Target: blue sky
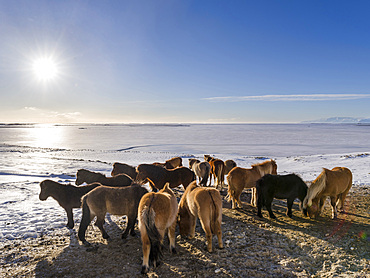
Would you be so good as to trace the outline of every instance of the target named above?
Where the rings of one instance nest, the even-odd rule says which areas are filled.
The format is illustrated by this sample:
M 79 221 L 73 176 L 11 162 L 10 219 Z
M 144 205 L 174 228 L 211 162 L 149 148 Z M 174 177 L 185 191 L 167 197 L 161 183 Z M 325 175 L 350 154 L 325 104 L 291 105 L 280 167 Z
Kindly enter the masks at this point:
M 297 122 L 337 116 L 370 118 L 370 28 L 370 1 L 139 1 L 16 1 L 0 1 L 0 122 L 206 122 Z M 33 65 L 37 60 L 45 57 L 52 60 L 57 70 L 56 76 L 46 80 L 37 79 Z

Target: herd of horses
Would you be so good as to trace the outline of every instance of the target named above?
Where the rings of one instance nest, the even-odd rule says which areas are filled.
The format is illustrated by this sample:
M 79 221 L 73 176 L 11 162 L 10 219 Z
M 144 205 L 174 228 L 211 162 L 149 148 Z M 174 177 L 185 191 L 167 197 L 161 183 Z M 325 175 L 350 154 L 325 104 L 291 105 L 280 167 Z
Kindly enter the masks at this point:
M 86 246 L 90 245 L 85 236 L 86 231 L 92 220 L 96 217 L 95 225 L 99 228 L 104 239 L 110 238 L 104 227 L 106 212 L 115 215 L 127 215 L 127 226 L 121 237 L 126 238 L 129 233 L 134 236 L 136 219 L 140 232 L 143 252 L 142 273 L 148 272 L 150 266 L 156 267 L 159 263 L 162 255 L 163 241 L 166 232 L 169 238 L 170 252 L 175 253 L 175 231 L 178 224 L 180 236 L 194 237 L 197 219 L 199 219 L 206 236 L 207 250 L 212 253 L 212 241 L 213 235 L 217 236 L 219 248 L 223 248 L 221 224 L 222 220 L 222 199 L 219 189 L 225 185 L 225 174 L 228 189 L 226 197 L 234 209 L 243 207 L 239 197 L 245 188 L 252 189 L 251 205 L 257 207 L 257 216 L 263 217 L 261 209 L 265 206 L 271 218 L 276 218 L 270 207 L 274 198 L 287 200 L 287 215 L 292 218 L 292 206 L 295 199 L 300 199 L 303 214 L 315 219 L 322 210 L 326 197 L 330 197 L 333 219 L 337 218 L 338 210 L 343 210 L 344 200 L 352 185 L 352 173 L 348 168 L 336 167 L 331 170 L 324 168 L 320 175 L 309 186 L 296 174 L 277 175 L 277 163 L 273 159 L 254 165 L 249 168 L 238 167 L 233 160 L 224 161 L 204 154 L 204 162 L 193 158 L 189 159 L 189 168 L 182 165 L 182 157 L 175 157 L 163 163 L 141 164 L 136 167 L 122 163 L 114 162 L 111 177 L 84 169 L 77 170 L 75 185 L 63 184 L 50 180 L 45 180 L 40 183 L 39 200 L 46 200 L 49 196 L 55 199 L 66 211 L 68 220 L 67 227 L 74 228 L 72 208 L 82 208 L 82 217 L 78 232 L 78 238 Z M 172 189 L 183 185 L 184 190 L 179 203 Z M 149 183 L 151 192 L 141 185 Z M 215 186 L 210 186 L 213 178 Z

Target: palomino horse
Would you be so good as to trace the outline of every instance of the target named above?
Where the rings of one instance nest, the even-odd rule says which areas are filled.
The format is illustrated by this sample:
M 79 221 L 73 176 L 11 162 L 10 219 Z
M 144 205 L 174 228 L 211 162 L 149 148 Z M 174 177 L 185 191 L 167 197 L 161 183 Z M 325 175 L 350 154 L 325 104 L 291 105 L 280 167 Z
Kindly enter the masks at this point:
M 227 176 L 228 186 L 228 202 L 232 201 L 232 208 L 234 209 L 237 207 L 242 207 L 240 196 L 244 188 L 251 188 L 252 190 L 251 205 L 256 206 L 257 204 L 256 192 L 255 188 L 257 180 L 266 174 L 277 174 L 277 166 L 275 160 L 270 160 L 259 164 L 255 164 L 249 169 L 238 167 L 232 169 Z
M 127 226 L 122 235 L 122 239 L 126 238 L 129 232 L 134 236 L 135 234 L 134 227 L 137 217 L 139 203 L 142 196 L 149 192 L 145 188 L 135 184 L 127 187 L 115 187 L 101 186 L 87 193 L 82 199 L 82 217 L 78 233 L 78 237 L 85 245 L 89 245 L 85 238 L 85 233 L 88 226 L 95 216 L 98 216 L 95 224 L 100 230 L 104 239 L 108 239 L 109 237 L 103 227 L 105 220 L 105 216 L 107 212 L 113 215 L 127 215 Z
M 141 272 L 144 274 L 149 270 L 149 266 L 152 265 L 155 267 L 159 264 L 162 253 L 163 245 L 163 241 L 166 230 L 168 231 L 168 236 L 170 243 L 170 253 L 176 253 L 175 246 L 175 239 L 176 219 L 178 211 L 178 206 L 176 197 L 170 188 L 168 182 L 158 193 L 151 192 L 144 195 L 140 202 L 138 210 L 138 225 L 140 230 L 142 243 L 143 259 L 142 268 Z
M 111 172 L 111 176 L 115 176 L 119 174 L 125 174 L 129 176 L 133 180 L 137 179 L 136 178 L 136 167 L 123 163 L 115 162 L 113 165 L 113 169 Z
M 210 174 L 211 168 L 210 164 L 206 161 L 202 161 L 202 162 L 196 159 L 192 158 L 190 158 L 189 161 L 189 168 L 198 176 L 200 185 L 205 186 L 207 186 L 207 182 Z
M 40 189 L 39 200 L 43 201 L 50 197 L 54 198 L 58 202 L 61 207 L 63 207 L 67 214 L 68 222 L 66 226 L 71 229 L 74 227 L 74 223 L 72 209 L 81 207 L 81 197 L 95 188 L 102 185 L 99 183 L 94 183 L 83 186 L 76 186 L 69 184 L 61 184 L 57 182 L 50 180 L 45 180 L 40 183 Z
M 157 189 L 162 189 L 167 182 L 169 183 L 169 187 L 172 188 L 179 186 L 181 184 L 186 188 L 195 178 L 195 174 L 188 168 L 183 166 L 178 168 L 169 170 L 162 167 L 150 164 L 140 164 L 137 168 L 137 182 L 141 183 L 145 182 L 147 178 L 151 187 L 153 191 L 157 191 Z
M 221 186 L 221 190 L 224 183 L 224 162 L 220 159 L 215 158 L 210 156 L 211 155 L 204 155 L 204 157 L 205 161 L 209 162 L 211 166 L 210 185 L 212 181 L 212 175 L 214 178 L 216 188 L 218 188 L 219 184 Z
M 102 184 L 102 185 L 111 186 L 130 186 L 133 181 L 128 175 L 124 174 L 118 174 L 115 176 L 111 177 L 107 177 L 103 174 L 83 169 L 81 169 L 77 171 L 77 177 L 75 183 L 76 185 L 80 185 L 84 183 L 85 182 L 89 184 L 89 183 L 98 182 Z
M 282 175 L 273 175 L 267 174 L 257 181 L 256 185 L 257 195 L 257 204 L 258 210 L 257 215 L 262 218 L 262 211 L 261 213 L 262 206 L 266 206 L 269 213 L 270 218 L 276 218 L 271 209 L 271 204 L 274 198 L 281 199 L 287 199 L 287 215 L 292 219 L 292 207 L 295 199 L 298 198 L 302 204 L 307 192 L 307 186 L 305 182 L 298 176 L 294 174 Z
M 316 218 L 321 213 L 326 197 L 330 197 L 331 201 L 332 211 L 332 219 L 337 219 L 337 209 L 343 210 L 345 198 L 352 185 L 352 175 L 351 171 L 347 168 L 343 167 L 336 167 L 331 170 L 324 168 L 320 175 L 313 181 L 311 185 L 308 189 L 307 195 L 303 203 L 303 207 L 305 215 L 307 216 L 307 212 L 310 218 Z
M 198 187 L 194 180 L 186 189 L 180 201 L 179 205 L 178 218 L 179 228 L 181 236 L 185 236 L 190 235 L 189 238 L 194 238 L 197 218 L 199 218 L 202 228 L 206 234 L 207 246 L 207 251 L 212 252 L 212 240 L 213 234 L 217 235 L 219 248 L 223 248 L 221 224 L 222 222 L 222 201 L 220 193 L 217 189 L 213 188 Z

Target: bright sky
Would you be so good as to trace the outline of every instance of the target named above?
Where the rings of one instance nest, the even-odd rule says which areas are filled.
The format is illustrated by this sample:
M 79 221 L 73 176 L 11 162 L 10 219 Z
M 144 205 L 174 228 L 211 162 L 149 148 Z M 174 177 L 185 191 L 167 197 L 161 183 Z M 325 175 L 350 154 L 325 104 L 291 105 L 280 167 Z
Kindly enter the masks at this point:
M 370 118 L 370 1 L 274 1 L 219 1 L 215 0 L 205 1 L 144 1 L 81 1 L 16 0 L 0 2 L 0 122 L 215 122 L 296 122 L 338 116 Z

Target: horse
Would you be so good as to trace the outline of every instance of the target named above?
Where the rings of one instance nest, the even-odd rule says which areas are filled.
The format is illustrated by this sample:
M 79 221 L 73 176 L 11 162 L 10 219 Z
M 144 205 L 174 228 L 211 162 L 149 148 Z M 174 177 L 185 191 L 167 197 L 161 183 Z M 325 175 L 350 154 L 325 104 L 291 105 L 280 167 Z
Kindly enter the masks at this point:
M 77 171 L 77 177 L 75 183 L 76 185 L 80 185 L 84 183 L 84 182 L 89 183 L 98 182 L 102 184 L 102 185 L 111 186 L 119 186 L 119 187 L 131 185 L 133 181 L 132 178 L 125 174 L 118 174 L 112 177 L 107 177 L 103 174 L 83 169 L 81 169 Z
M 88 226 L 95 216 L 98 216 L 95 224 L 100 230 L 104 239 L 108 239 L 109 237 L 103 227 L 105 220 L 105 216 L 107 212 L 113 215 L 127 215 L 127 226 L 121 237 L 122 239 L 126 238 L 129 232 L 133 236 L 135 236 L 134 226 L 137 218 L 138 208 L 140 200 L 144 194 L 148 193 L 147 189 L 138 185 L 134 184 L 127 187 L 115 187 L 101 186 L 91 191 L 82 197 L 82 217 L 78 233 L 78 238 L 85 245 L 87 246 L 91 245 L 85 240 L 85 234 Z
M 266 174 L 277 174 L 277 166 L 275 160 L 270 160 L 259 164 L 255 164 L 249 169 L 238 167 L 232 169 L 227 176 L 228 188 L 228 202 L 232 201 L 232 208 L 234 209 L 237 207 L 242 207 L 240 199 L 240 196 L 244 188 L 252 188 L 251 205 L 255 206 L 257 205 L 257 201 L 255 188 L 257 180 Z
M 40 190 L 39 199 L 44 202 L 48 197 L 54 198 L 62 208 L 66 211 L 68 220 L 66 226 L 71 229 L 74 227 L 74 223 L 72 209 L 81 207 L 81 197 L 90 191 L 97 187 L 102 185 L 99 183 L 94 183 L 83 186 L 76 186 L 69 184 L 61 184 L 57 182 L 50 180 L 45 180 L 40 183 Z
M 190 158 L 189 161 L 189 168 L 199 177 L 200 185 L 205 186 L 207 185 L 208 178 L 210 174 L 211 169 L 211 165 L 206 161 L 202 161 L 202 162 L 196 159 L 192 158 Z
M 205 161 L 209 162 L 211 166 L 210 183 L 211 185 L 212 177 L 213 175 L 215 183 L 216 188 L 218 188 L 219 184 L 221 186 L 221 190 L 224 183 L 224 162 L 220 159 L 215 158 L 210 156 L 211 155 L 204 155 L 204 157 Z
M 321 213 L 326 197 L 330 197 L 331 201 L 332 211 L 332 219 L 336 219 L 338 210 L 342 211 L 344 206 L 344 202 L 347 194 L 352 186 L 352 175 L 351 171 L 347 168 L 343 167 L 336 167 L 331 170 L 324 168 L 318 177 L 313 181 L 311 185 L 308 189 L 307 195 L 303 203 L 303 210 L 305 215 L 311 218 L 316 218 Z
M 224 168 L 224 173 L 222 174 L 226 175 L 235 167 L 237 167 L 237 165 L 235 161 L 233 160 L 232 160 L 228 159 L 230 160 L 225 160 L 224 163 L 225 167 Z
M 188 168 L 183 166 L 178 168 L 169 170 L 162 167 L 150 164 L 140 164 L 137 168 L 137 180 L 140 184 L 148 180 L 152 191 L 157 191 L 157 189 L 162 189 L 168 181 L 170 188 L 178 187 L 181 183 L 185 189 L 195 178 L 195 173 Z
M 197 186 L 196 181 L 193 181 L 187 188 L 181 198 L 178 211 L 178 219 L 179 229 L 181 236 L 186 236 L 190 234 L 189 238 L 194 238 L 195 236 L 196 221 L 199 218 L 202 227 L 206 235 L 207 245 L 207 250 L 212 253 L 212 240 L 213 234 L 217 235 L 219 248 L 223 248 L 221 224 L 222 222 L 222 201 L 220 193 L 217 189 L 201 187 Z
M 176 196 L 170 188 L 167 182 L 164 187 L 158 193 L 152 192 L 148 193 L 143 196 L 140 202 L 138 210 L 138 225 L 140 230 L 141 236 L 143 256 L 142 268 L 141 273 L 147 273 L 151 264 L 155 267 L 159 265 L 162 255 L 163 241 L 166 230 L 167 232 L 170 244 L 170 253 L 176 253 L 175 244 L 175 239 L 176 219 L 178 211 L 178 206 Z
M 115 162 L 113 165 L 113 169 L 111 172 L 111 176 L 115 176 L 122 173 L 128 175 L 133 180 L 137 179 L 136 178 L 136 167 L 123 163 Z
M 262 218 L 263 218 L 261 211 L 262 206 L 266 206 L 269 213 L 270 218 L 276 218 L 271 209 L 271 204 L 274 198 L 281 199 L 287 199 L 287 216 L 292 217 L 292 208 L 294 200 L 297 198 L 301 201 L 301 205 L 306 196 L 308 187 L 304 181 L 300 177 L 295 174 L 281 175 L 275 175 L 267 174 L 258 180 L 256 184 L 257 198 L 257 206 L 258 210 L 257 215 Z
M 182 166 L 182 158 L 180 157 L 175 157 L 168 160 L 167 160 L 163 163 L 158 162 L 154 162 L 153 165 L 160 166 L 161 166 L 167 169 L 174 169 Z

